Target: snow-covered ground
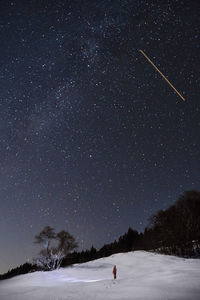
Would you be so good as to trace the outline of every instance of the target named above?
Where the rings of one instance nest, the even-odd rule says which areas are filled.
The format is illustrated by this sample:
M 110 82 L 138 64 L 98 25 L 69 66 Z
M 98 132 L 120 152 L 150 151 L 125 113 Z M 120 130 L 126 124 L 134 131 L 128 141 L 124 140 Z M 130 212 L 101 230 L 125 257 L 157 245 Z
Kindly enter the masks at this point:
M 120 300 L 155 300 L 160 299 L 167 300 L 171 299 L 178 300 L 195 300 L 200 299 L 200 259 L 186 259 L 150 253 L 143 251 L 138 251 L 134 252 L 124 253 L 114 255 L 87 263 L 50 272 L 37 272 L 19 276 L 13 278 L 8 280 L 0 281 L 0 300 L 34 300 L 38 299 L 49 300 L 107 300 L 111 299 Z M 117 280 L 113 280 L 112 269 L 115 263 L 118 271 Z

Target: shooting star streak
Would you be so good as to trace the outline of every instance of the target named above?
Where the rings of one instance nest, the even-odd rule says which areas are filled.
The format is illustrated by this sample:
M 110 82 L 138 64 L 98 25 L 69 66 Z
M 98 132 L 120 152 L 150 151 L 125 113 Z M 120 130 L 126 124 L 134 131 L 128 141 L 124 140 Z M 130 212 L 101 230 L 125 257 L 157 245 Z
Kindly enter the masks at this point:
M 185 100 L 185 99 L 177 90 L 169 81 L 163 74 L 154 64 L 142 50 L 139 50 L 139 53 L 140 51 L 143 55 L 151 64 L 160 74 L 164 79 L 174 90 L 184 102 Z

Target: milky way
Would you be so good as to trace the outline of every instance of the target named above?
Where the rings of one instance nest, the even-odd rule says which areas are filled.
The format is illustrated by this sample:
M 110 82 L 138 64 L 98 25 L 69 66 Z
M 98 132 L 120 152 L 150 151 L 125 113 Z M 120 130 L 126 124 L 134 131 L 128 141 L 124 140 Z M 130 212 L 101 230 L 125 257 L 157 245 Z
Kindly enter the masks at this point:
M 199 189 L 200 142 L 199 137 L 200 120 L 199 101 L 199 32 L 198 1 L 133 1 L 129 0 L 97 1 L 35 1 L 0 1 L 0 29 L 1 41 L 0 64 L 0 126 L 1 130 L 0 157 L 0 235 L 1 239 L 0 254 L 0 273 L 31 259 L 37 252 L 37 248 L 33 244 L 34 236 L 46 225 L 51 225 L 57 230 L 66 229 L 79 241 L 80 249 L 89 247 L 93 244 L 97 248 L 117 238 L 127 230 L 129 226 L 141 232 L 148 224 L 148 218 L 159 209 L 164 209 L 175 202 L 183 191 L 191 189 Z M 143 50 L 183 95 L 186 101 L 182 102 L 178 96 L 142 56 L 138 49 Z

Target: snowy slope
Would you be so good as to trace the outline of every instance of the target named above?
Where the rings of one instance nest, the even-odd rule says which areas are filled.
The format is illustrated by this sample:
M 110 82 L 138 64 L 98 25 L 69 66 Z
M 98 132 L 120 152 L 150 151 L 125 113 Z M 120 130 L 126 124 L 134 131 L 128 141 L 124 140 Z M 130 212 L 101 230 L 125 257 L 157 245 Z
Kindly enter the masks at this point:
M 112 256 L 87 263 L 50 272 L 37 272 L 19 276 L 5 281 L 0 281 L 0 300 L 34 300 L 38 299 L 49 300 L 107 300 L 111 299 L 128 300 L 155 300 L 160 299 L 167 300 L 171 299 L 178 300 L 195 300 L 200 299 L 200 259 L 184 259 L 171 256 L 161 255 L 140 251 L 126 253 L 113 255 Z M 112 270 L 114 264 L 116 264 L 118 269 L 117 280 L 113 281 Z

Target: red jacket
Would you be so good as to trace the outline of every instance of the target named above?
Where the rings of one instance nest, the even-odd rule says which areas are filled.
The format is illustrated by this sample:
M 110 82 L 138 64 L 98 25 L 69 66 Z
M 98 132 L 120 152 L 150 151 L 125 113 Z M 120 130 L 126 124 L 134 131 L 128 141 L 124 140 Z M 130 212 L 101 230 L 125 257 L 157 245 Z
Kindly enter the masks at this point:
M 116 274 L 117 272 L 116 264 L 115 266 L 114 264 L 113 270 L 113 274 Z

